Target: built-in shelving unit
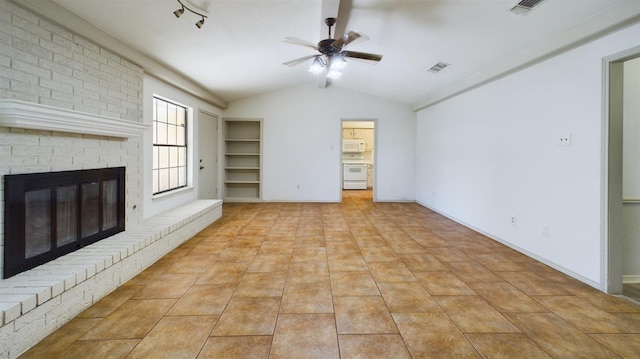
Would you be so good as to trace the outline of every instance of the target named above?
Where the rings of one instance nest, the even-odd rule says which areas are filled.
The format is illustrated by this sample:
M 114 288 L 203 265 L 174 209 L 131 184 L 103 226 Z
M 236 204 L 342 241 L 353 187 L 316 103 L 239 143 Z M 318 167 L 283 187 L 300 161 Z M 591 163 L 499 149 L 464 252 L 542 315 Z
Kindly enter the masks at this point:
M 225 164 L 224 171 L 225 175 L 224 182 L 224 200 L 228 202 L 251 202 L 260 201 L 261 197 L 261 189 L 262 119 L 224 119 L 224 132 L 225 144 L 224 142 Z

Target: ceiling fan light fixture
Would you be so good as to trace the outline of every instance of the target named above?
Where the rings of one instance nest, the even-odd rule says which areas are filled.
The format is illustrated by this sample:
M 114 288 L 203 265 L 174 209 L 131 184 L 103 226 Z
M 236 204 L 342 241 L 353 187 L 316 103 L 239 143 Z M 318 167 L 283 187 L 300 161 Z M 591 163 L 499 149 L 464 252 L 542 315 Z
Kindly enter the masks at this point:
M 342 72 L 342 71 L 335 69 L 329 69 L 328 73 L 327 74 L 327 78 L 332 79 L 337 79 L 341 77 L 343 73 Z
M 295 37 L 286 37 L 285 42 L 312 48 L 320 54 L 304 56 L 284 63 L 282 65 L 291 66 L 306 62 L 310 59 L 314 59 L 313 60 L 307 71 L 318 75 L 318 87 L 325 88 L 332 83 L 327 79 L 337 79 L 342 76 L 345 67 L 347 63 L 347 58 L 354 58 L 377 63 L 382 59 L 382 55 L 346 50 L 345 47 L 359 39 L 365 40 L 368 39 L 365 35 L 351 31 L 335 40 L 331 35 L 331 28 L 336 22 L 336 18 L 326 18 L 325 23 L 328 27 L 328 38 L 319 41 L 316 45 L 310 42 L 299 39 Z M 188 1 L 186 0 L 177 0 L 180 1 Z
M 343 56 L 337 55 L 335 55 L 331 57 L 330 62 L 330 66 L 329 66 L 331 70 L 343 70 L 347 63 Z
M 317 74 L 321 73 L 325 68 L 325 66 L 322 62 L 319 57 L 315 57 L 315 58 L 308 70 L 308 71 L 312 73 Z

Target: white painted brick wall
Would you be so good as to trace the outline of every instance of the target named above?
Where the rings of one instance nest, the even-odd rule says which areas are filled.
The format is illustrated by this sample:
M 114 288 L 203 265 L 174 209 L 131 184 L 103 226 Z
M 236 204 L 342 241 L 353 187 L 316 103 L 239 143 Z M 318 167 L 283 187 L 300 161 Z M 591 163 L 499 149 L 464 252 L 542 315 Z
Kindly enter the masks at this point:
M 0 71 L 0 98 L 11 98 L 51 105 L 139 122 L 142 114 L 142 87 L 143 69 L 118 55 L 97 45 L 77 34 L 71 32 L 6 0 L 0 0 Z
M 142 122 L 142 89 L 143 71 L 141 67 L 108 50 L 104 49 L 79 35 L 71 32 L 7 0 L 0 1 L 0 97 L 18 99 L 138 122 Z M 104 167 L 127 166 L 127 225 L 141 221 L 141 210 L 131 210 L 133 206 L 139 207 L 141 203 L 141 151 L 139 139 L 124 141 L 120 139 L 53 132 L 0 128 L 0 175 L 84 169 Z M 3 194 L 0 190 L 0 218 L 4 216 Z M 0 237 L 0 249 L 4 249 L 4 238 L 3 233 Z
M 221 216 L 221 203 L 195 202 L 156 217 L 148 223 L 141 224 L 142 184 L 142 138 L 136 137 L 126 140 L 99 136 L 5 128 L 0 126 L 0 175 L 121 166 L 126 166 L 126 231 L 34 269 L 0 282 L 0 359 L 14 358 L 137 274 Z M 142 123 L 142 91 L 143 72 L 141 67 L 7 0 L 0 0 L 0 98 L 17 99 Z M 3 217 L 3 181 L 0 181 L 0 254 L 4 248 Z M 0 255 L 0 268 L 3 260 Z

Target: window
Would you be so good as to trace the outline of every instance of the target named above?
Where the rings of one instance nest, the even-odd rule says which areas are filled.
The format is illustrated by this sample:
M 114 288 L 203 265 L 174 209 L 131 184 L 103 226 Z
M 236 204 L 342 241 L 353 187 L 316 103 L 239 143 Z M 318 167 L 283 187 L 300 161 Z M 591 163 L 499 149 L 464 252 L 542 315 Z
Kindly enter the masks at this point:
M 183 187 L 187 185 L 187 114 L 187 108 L 183 106 L 155 97 L 153 101 L 153 163 L 152 167 L 153 187 L 153 194 L 157 194 Z

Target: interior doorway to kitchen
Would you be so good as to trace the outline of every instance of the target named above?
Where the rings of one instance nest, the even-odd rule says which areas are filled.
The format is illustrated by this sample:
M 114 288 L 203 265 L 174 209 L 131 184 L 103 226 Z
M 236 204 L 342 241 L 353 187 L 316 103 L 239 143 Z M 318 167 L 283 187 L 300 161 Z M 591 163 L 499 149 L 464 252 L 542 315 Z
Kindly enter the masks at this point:
M 375 202 L 376 170 L 376 154 L 377 148 L 376 144 L 377 138 L 375 119 L 342 119 L 341 150 L 341 182 L 342 191 L 370 191 L 373 195 L 373 199 Z

